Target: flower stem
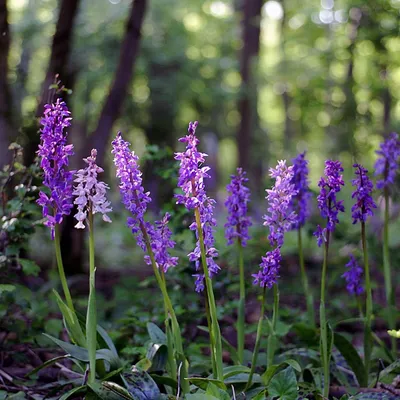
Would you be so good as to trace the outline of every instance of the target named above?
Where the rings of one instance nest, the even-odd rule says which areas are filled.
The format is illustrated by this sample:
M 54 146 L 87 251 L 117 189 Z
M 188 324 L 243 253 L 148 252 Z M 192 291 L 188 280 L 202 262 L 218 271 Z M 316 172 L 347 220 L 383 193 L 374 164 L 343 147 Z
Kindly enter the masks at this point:
M 273 288 L 273 312 L 271 326 L 271 330 L 270 334 L 268 338 L 267 347 L 267 367 L 269 367 L 273 364 L 276 347 L 276 327 L 278 318 L 279 304 L 279 290 L 277 282 Z
M 383 244 L 383 260 L 384 274 L 385 286 L 386 300 L 388 311 L 388 325 L 390 329 L 396 329 L 395 316 L 395 300 L 393 288 L 392 284 L 391 271 L 390 259 L 389 250 L 389 193 L 387 188 L 385 188 L 384 191 L 385 204 L 384 217 Z M 391 337 L 391 344 L 392 354 L 395 359 L 397 358 L 397 347 L 396 338 Z
M 180 380 L 183 394 L 188 393 L 190 389 L 188 380 L 186 379 L 188 376 L 188 370 L 187 361 L 184 355 L 182 340 L 180 328 L 170 299 L 167 290 L 165 282 L 160 273 L 156 262 L 147 231 L 143 222 L 140 222 L 140 227 L 146 246 L 147 252 L 150 258 L 153 271 L 160 289 L 162 293 L 165 306 L 169 313 L 171 320 L 171 327 L 175 346 L 177 354 L 177 361 L 182 364 L 180 375 Z M 168 349 L 169 352 L 173 352 L 173 349 Z
M 173 334 L 171 326 L 171 323 L 167 306 L 166 302 L 164 300 L 165 322 L 166 332 L 168 352 L 168 356 L 169 374 L 174 377 L 177 376 L 177 368 L 176 361 L 174 357 L 173 347 Z M 161 277 L 164 284 L 165 285 L 166 285 L 165 274 L 163 270 L 161 270 Z
M 55 229 L 54 243 L 55 247 L 56 258 L 59 275 L 61 282 L 64 294 L 67 304 L 71 311 L 75 313 L 75 311 L 72 300 L 64 270 L 61 252 L 60 239 L 60 233 L 59 226 L 60 225 L 56 224 Z
M 200 244 L 201 255 L 204 277 L 206 285 L 209 308 L 211 319 L 211 328 L 215 344 L 211 343 L 212 347 L 214 344 L 214 350 L 216 369 L 214 373 L 217 379 L 223 381 L 222 364 L 222 348 L 221 335 L 218 320 L 217 318 L 216 305 L 212 286 L 212 282 L 209 274 L 206 257 L 206 251 L 205 247 L 202 227 L 201 225 L 200 212 L 197 207 L 195 210 L 195 217 L 197 226 L 198 236 Z
M 372 293 L 369 267 L 367 246 L 366 241 L 366 237 L 365 222 L 361 220 L 361 229 L 362 243 L 364 259 L 365 278 L 366 298 L 366 313 L 365 317 L 364 340 L 364 355 L 365 359 L 366 381 L 368 381 L 368 378 L 370 366 L 370 360 L 372 348 L 371 324 L 373 308 L 372 297 Z
M 243 364 L 244 352 L 244 341 L 245 337 L 244 333 L 245 319 L 245 283 L 244 270 L 243 249 L 240 237 L 238 239 L 238 255 L 239 263 L 240 285 L 240 295 L 238 307 L 237 333 L 238 353 L 239 362 Z
M 212 369 L 213 373 L 213 377 L 216 378 L 216 372 L 217 370 L 216 361 L 214 349 L 215 349 L 215 341 L 212 327 L 210 311 L 209 302 L 207 292 L 207 286 L 205 289 L 206 296 L 205 294 L 205 305 L 207 324 L 209 332 L 210 340 Z
M 326 322 L 325 304 L 326 282 L 327 268 L 327 264 L 329 248 L 329 241 L 330 233 L 331 232 L 327 231 L 325 244 L 324 249 L 324 255 L 321 282 L 320 314 L 320 328 L 321 356 L 324 376 L 324 380 L 323 395 L 327 398 L 329 393 L 330 375 L 329 362 L 330 364 L 330 356 L 328 348 L 327 321 Z
M 265 312 L 265 302 L 266 288 L 264 285 L 263 289 L 261 303 L 260 317 L 259 318 L 257 330 L 255 346 L 253 352 L 251 366 L 251 368 L 248 380 L 244 391 L 245 391 L 250 387 L 251 387 L 252 382 L 252 378 L 255 370 L 260 346 L 262 334 L 263 321 Z
M 94 237 L 93 214 L 91 210 L 90 210 L 88 215 L 89 225 L 89 296 L 88 300 L 86 324 L 87 347 L 89 355 L 89 364 L 90 370 L 88 380 L 89 384 L 95 382 L 96 372 L 96 358 L 97 336 L 97 315 L 96 304 L 95 281 L 95 260 Z
M 313 296 L 311 291 L 309 287 L 307 275 L 305 267 L 304 256 L 303 252 L 302 239 L 302 230 L 300 226 L 298 229 L 298 243 L 299 259 L 303 288 L 306 301 L 307 308 L 308 322 L 312 328 L 315 328 L 315 316 L 314 311 Z

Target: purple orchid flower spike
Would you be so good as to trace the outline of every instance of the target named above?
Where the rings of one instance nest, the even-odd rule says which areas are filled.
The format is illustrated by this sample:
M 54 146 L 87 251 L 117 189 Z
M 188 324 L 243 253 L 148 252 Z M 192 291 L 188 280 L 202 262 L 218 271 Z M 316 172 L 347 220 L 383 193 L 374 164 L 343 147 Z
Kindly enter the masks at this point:
M 185 151 L 176 153 L 174 158 L 180 162 L 178 186 L 182 189 L 183 193 L 175 195 L 178 204 L 183 204 L 189 211 L 198 208 L 199 212 L 205 248 L 207 264 L 210 278 L 214 276 L 219 272 L 220 268 L 216 263 L 214 259 L 218 256 L 218 252 L 214 246 L 214 229 L 216 225 L 216 220 L 213 215 L 213 211 L 215 206 L 215 201 L 207 196 L 205 189 L 204 179 L 211 177 L 207 172 L 211 169 L 207 166 L 202 166 L 205 161 L 206 154 L 199 152 L 197 148 L 199 141 L 195 134 L 198 123 L 197 121 L 189 123 L 188 135 L 179 139 L 180 142 L 186 143 L 186 147 Z M 189 255 L 189 260 L 195 262 L 196 271 L 201 271 L 201 256 L 200 241 L 198 235 L 198 227 L 195 220 L 189 227 L 196 233 L 197 241 L 195 249 Z M 196 279 L 195 284 L 196 291 L 200 292 L 204 290 L 204 275 L 200 273 L 194 275 Z
M 225 235 L 229 245 L 232 245 L 236 237 L 240 239 L 240 244 L 245 247 L 250 237 L 248 233 L 248 229 L 252 224 L 250 219 L 247 215 L 247 204 L 250 200 L 250 189 L 244 185 L 249 180 L 246 178 L 246 174 L 241 168 L 237 168 L 237 174 L 231 176 L 231 181 L 227 186 L 227 190 L 229 194 L 225 204 L 228 210 L 228 220 L 224 227 L 226 228 Z
M 317 242 L 320 247 L 327 239 L 327 233 L 334 231 L 337 223 L 339 223 L 338 216 L 339 212 L 344 212 L 343 200 L 338 201 L 336 195 L 344 184 L 343 176 L 342 175 L 343 169 L 340 161 L 327 160 L 325 163 L 325 172 L 324 170 L 325 177 L 321 177 L 318 186 L 321 188 L 320 193 L 317 198 L 319 208 L 322 217 L 327 219 L 327 224 L 325 229 L 318 226 L 317 231 L 313 233 L 317 238 Z
M 40 159 L 40 165 L 44 172 L 43 183 L 49 190 L 49 194 L 41 191 L 37 202 L 42 208 L 43 217 L 46 219 L 45 225 L 49 227 L 51 231 L 51 236 L 54 241 L 55 226 L 63 221 L 64 217 L 69 215 L 73 207 L 73 171 L 68 171 L 69 157 L 73 155 L 73 144 L 67 144 L 67 134 L 65 129 L 69 127 L 71 118 L 66 104 L 58 98 L 55 104 L 45 104 L 44 115 L 40 122 L 42 126 L 41 130 L 41 142 L 39 146 L 38 155 Z

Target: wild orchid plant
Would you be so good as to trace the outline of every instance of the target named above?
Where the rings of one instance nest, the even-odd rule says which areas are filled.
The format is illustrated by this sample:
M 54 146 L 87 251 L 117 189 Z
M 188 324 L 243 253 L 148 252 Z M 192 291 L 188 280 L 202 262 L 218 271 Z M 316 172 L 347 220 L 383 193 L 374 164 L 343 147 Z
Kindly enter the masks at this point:
M 275 184 L 272 189 L 267 189 L 268 213 L 263 217 L 265 221 L 264 225 L 269 227 L 269 234 L 268 239 L 273 250 L 268 251 L 262 259 L 259 272 L 253 275 L 255 285 L 259 285 L 262 289 L 261 308 L 252 360 L 251 370 L 247 384 L 247 388 L 251 386 L 253 376 L 257 360 L 262 332 L 262 326 L 265 309 L 265 304 L 266 288 L 273 289 L 273 312 L 267 351 L 267 368 L 273 364 L 275 351 L 276 341 L 275 334 L 279 308 L 279 295 L 278 284 L 279 272 L 281 264 L 281 248 L 284 242 L 284 233 L 290 230 L 292 225 L 296 223 L 297 217 L 296 213 L 290 207 L 292 199 L 297 193 L 295 186 L 292 182 L 294 174 L 293 170 L 293 166 L 286 166 L 286 159 L 278 162 L 277 168 L 270 168 L 270 174 L 271 178 L 275 179 Z
M 228 247 L 236 242 L 238 251 L 239 276 L 240 282 L 237 328 L 237 350 L 239 362 L 243 364 L 244 344 L 245 310 L 245 275 L 243 253 L 243 248 L 247 246 L 247 241 L 250 240 L 248 229 L 252 224 L 249 216 L 247 216 L 247 204 L 250 200 L 250 190 L 245 185 L 248 180 L 242 168 L 237 168 L 237 174 L 231 176 L 231 181 L 227 186 L 227 190 L 229 195 L 225 203 L 228 213 L 228 220 L 224 227 L 226 228 L 225 235 Z
M 338 161 L 327 160 L 325 163 L 325 177 L 321 177 L 318 185 L 321 189 L 317 198 L 318 204 L 322 217 L 326 219 L 326 225 L 323 229 L 319 224 L 314 234 L 317 238 L 318 247 L 324 245 L 324 255 L 321 280 L 320 311 L 320 343 L 321 363 L 323 367 L 324 378 L 323 391 L 324 396 L 328 397 L 329 392 L 330 372 L 329 368 L 331 355 L 330 350 L 331 346 L 328 342 L 328 324 L 326 318 L 325 304 L 326 298 L 326 283 L 328 256 L 330 240 L 330 236 L 334 231 L 337 223 L 339 223 L 338 216 L 339 212 L 344 212 L 343 200 L 337 200 L 337 193 L 339 193 L 344 183 L 342 174 L 343 170 L 341 163 Z
M 97 150 L 92 149 L 90 157 L 84 159 L 87 167 L 76 172 L 74 181 L 78 184 L 74 188 L 73 195 L 76 196 L 74 203 L 77 207 L 78 212 L 74 216 L 78 222 L 74 227 L 78 229 L 85 229 L 86 220 L 89 228 L 89 292 L 86 321 L 86 345 L 89 356 L 89 370 L 88 383 L 93 384 L 96 378 L 96 360 L 97 338 L 97 312 L 96 305 L 95 274 L 96 270 L 95 265 L 94 217 L 94 214 L 98 213 L 102 214 L 103 221 L 110 223 L 112 222 L 108 215 L 112 210 L 110 203 L 106 198 L 106 190 L 109 189 L 108 185 L 97 179 L 98 174 L 103 172 L 103 169 L 96 164 Z
M 218 272 L 220 268 L 213 259 L 219 255 L 214 246 L 214 229 L 216 222 L 213 213 L 215 201 L 206 195 L 204 179 L 211 177 L 208 173 L 210 167 L 206 166 L 199 167 L 205 162 L 206 154 L 199 152 L 197 148 L 199 141 L 195 134 L 198 122 L 189 123 L 188 135 L 178 140 L 186 144 L 185 152 L 177 152 L 174 158 L 180 162 L 178 186 L 182 189 L 183 194 L 176 194 L 177 204 L 182 204 L 190 211 L 194 210 L 195 221 L 190 225 L 190 229 L 196 233 L 197 240 L 195 249 L 189 255 L 189 260 L 195 263 L 196 272 L 195 290 L 199 292 L 206 291 L 206 310 L 211 348 L 213 372 L 215 378 L 219 380 L 223 379 L 222 364 L 222 343 L 212 283 L 212 279 Z
M 41 120 L 41 142 L 39 146 L 38 154 L 43 172 L 43 184 L 48 190 L 40 192 L 37 202 L 42 208 L 42 212 L 45 219 L 44 224 L 50 228 L 51 238 L 54 243 L 58 271 L 66 302 L 66 306 L 69 310 L 65 315 L 66 323 L 69 325 L 73 341 L 81 346 L 86 346 L 86 340 L 77 317 L 64 270 L 61 252 L 60 239 L 60 225 L 65 217 L 71 213 L 73 206 L 73 171 L 68 171 L 69 157 L 73 155 L 73 144 L 67 144 L 67 133 L 65 129 L 70 126 L 70 113 L 65 103 L 58 98 L 55 104 L 46 104 L 43 118 Z M 65 305 L 58 294 L 56 294 L 59 306 L 65 309 Z
M 74 311 L 74 307 L 66 279 L 61 256 L 59 227 L 64 218 L 70 214 L 73 207 L 73 172 L 67 169 L 69 162 L 69 157 L 73 155 L 73 145 L 67 143 L 67 132 L 64 130 L 69 127 L 71 118 L 66 103 L 57 98 L 56 104 L 46 105 L 44 115 L 40 122 L 42 126 L 41 131 L 41 142 L 39 146 L 38 155 L 40 159 L 40 165 L 43 170 L 43 185 L 49 189 L 46 192 L 40 191 L 37 203 L 42 207 L 43 216 L 45 220 L 44 224 L 50 228 L 51 237 L 54 242 L 57 261 L 58 270 L 66 301 L 70 309 Z
M 307 308 L 308 323 L 313 327 L 315 327 L 315 320 L 313 294 L 309 286 L 304 259 L 302 240 L 302 228 L 310 214 L 310 205 L 311 193 L 309 187 L 308 176 L 309 172 L 308 167 L 308 162 L 305 156 L 305 151 L 293 159 L 293 175 L 292 182 L 298 193 L 292 197 L 291 208 L 296 211 L 297 217 L 296 221 L 292 228 L 297 230 L 298 242 L 299 259 L 301 276 Z
M 45 223 L 50 229 L 51 237 L 54 241 L 57 264 L 66 304 L 55 291 L 58 304 L 63 315 L 66 327 L 74 346 L 47 335 L 52 340 L 66 351 L 78 362 L 88 362 L 89 366 L 85 374 L 84 383 L 91 387 L 96 384 L 96 366 L 97 362 L 105 375 L 104 363 L 99 361 L 96 353 L 98 341 L 97 332 L 109 343 L 109 349 L 103 349 L 103 355 L 98 357 L 103 360 L 113 358 L 118 365 L 118 360 L 115 348 L 107 335 L 97 324 L 96 312 L 94 235 L 93 214 L 101 213 L 105 222 L 112 222 L 107 213 L 112 211 L 110 205 L 105 196 L 108 187 L 104 182 L 98 181 L 97 176 L 104 170 L 96 164 L 96 150 L 92 150 L 90 157 L 84 159 L 87 167 L 76 172 L 67 170 L 69 156 L 73 155 L 73 145 L 67 144 L 67 134 L 65 129 L 69 127 L 71 118 L 66 103 L 58 99 L 55 103 L 46 105 L 44 116 L 41 121 L 41 140 L 38 153 L 43 174 L 43 184 L 47 189 L 39 194 L 38 204 L 42 206 Z M 89 264 L 90 268 L 89 293 L 85 332 L 78 315 L 75 310 L 63 267 L 60 242 L 60 225 L 64 218 L 70 214 L 75 203 L 78 212 L 74 216 L 78 221 L 75 227 L 83 230 L 87 221 L 89 228 Z M 79 390 L 87 387 L 82 385 Z M 76 186 L 72 186 L 75 180 Z
M 352 208 L 353 225 L 360 221 L 361 227 L 361 235 L 364 260 L 366 299 L 366 315 L 364 334 L 364 353 L 366 380 L 368 380 L 370 365 L 370 360 L 372 348 L 372 339 L 371 322 L 373 309 L 372 298 L 372 294 L 368 256 L 365 224 L 368 217 L 373 215 L 373 209 L 377 207 L 371 196 L 373 189 L 373 184 L 368 176 L 368 171 L 359 164 L 354 164 L 356 177 L 351 184 L 357 188 L 353 193 L 351 197 L 357 201 Z
M 113 358 L 118 357 L 110 339 L 97 324 L 95 283 L 94 214 L 101 213 L 105 222 L 112 222 L 108 215 L 112 210 L 106 195 L 108 185 L 98 180 L 98 175 L 104 170 L 96 164 L 97 151 L 93 149 L 90 156 L 85 159 L 86 167 L 76 172 L 68 170 L 69 157 L 73 155 L 73 146 L 67 143 L 67 132 L 71 118 L 66 104 L 58 99 L 54 104 L 46 105 L 41 130 L 41 142 L 38 153 L 43 171 L 43 183 L 47 189 L 41 192 L 38 202 L 43 208 L 43 216 L 54 241 L 58 270 L 66 303 L 56 294 L 71 340 L 87 352 L 80 360 L 90 365 L 86 373 L 88 386 L 99 396 L 105 389 L 126 399 L 143 398 L 134 396 L 136 386 L 132 382 L 132 377 L 121 372 L 121 367 L 112 373 L 125 385 L 126 389 L 113 382 L 100 382 L 107 376 L 102 360 L 112 363 Z M 306 299 L 309 323 L 314 327 L 315 321 L 312 296 L 309 289 L 302 247 L 302 228 L 310 214 L 309 203 L 311 195 L 308 180 L 308 163 L 303 152 L 293 159 L 293 166 L 288 166 L 285 161 L 279 161 L 276 167 L 270 169 L 270 177 L 275 180 L 273 188 L 267 190 L 268 207 L 263 224 L 268 227 L 270 249 L 262 259 L 259 271 L 253 274 L 254 284 L 262 288 L 261 307 L 251 367 L 235 366 L 228 370 L 223 368 L 222 342 L 212 281 L 221 269 L 215 260 L 218 255 L 214 242 L 215 218 L 213 214 L 215 203 L 206 193 L 205 181 L 209 176 L 210 168 L 204 164 L 207 155 L 198 150 L 199 140 L 196 134 L 197 122 L 190 122 L 187 136 L 180 139 L 186 149 L 174 155 L 180 164 L 178 185 L 181 190 L 175 201 L 194 213 L 194 219 L 190 226 L 196 237 L 195 249 L 188 254 L 189 261 L 194 263 L 195 291 L 205 294 L 206 312 L 210 342 L 213 379 L 205 379 L 211 394 L 217 395 L 226 386 L 223 379 L 245 371 L 247 383 L 241 390 L 251 390 L 261 343 L 267 289 L 273 288 L 273 309 L 267 345 L 267 377 L 263 377 L 266 387 L 255 384 L 259 396 L 270 390 L 269 396 L 276 397 L 267 386 L 280 367 L 274 364 L 277 348 L 276 331 L 279 312 L 279 298 L 278 281 L 282 259 L 281 249 L 284 243 L 285 232 L 296 229 L 298 233 L 300 272 Z M 146 219 L 147 208 L 152 199 L 143 186 L 138 156 L 130 149 L 130 145 L 119 132 L 111 145 L 123 204 L 130 213 L 127 224 L 145 254 L 144 261 L 151 266 L 164 300 L 166 339 L 168 350 L 167 370 L 170 377 L 177 378 L 175 393 L 177 398 L 188 395 L 191 389 L 188 371 L 189 365 L 185 357 L 181 332 L 167 288 L 166 272 L 178 265 L 178 258 L 169 254 L 175 245 L 168 224 L 171 216 L 167 213 L 153 224 Z M 327 221 L 323 227 L 318 225 L 315 235 L 319 246 L 325 245 L 321 279 L 320 318 L 320 352 L 323 371 L 323 393 L 325 398 L 329 395 L 331 346 L 330 328 L 326 316 L 326 284 L 330 241 L 344 206 L 337 196 L 344 185 L 342 164 L 338 161 L 327 160 L 325 164 L 325 171 L 319 182 L 320 192 L 317 199 L 321 215 Z M 359 297 L 366 292 L 364 344 L 365 374 L 359 379 L 368 384 L 372 345 L 372 293 L 366 239 L 366 221 L 376 207 L 372 196 L 373 186 L 366 169 L 359 164 L 354 164 L 355 172 L 352 215 L 354 225 L 360 221 L 364 266 L 363 270 L 352 254 L 344 276 L 349 293 Z M 89 294 L 85 326 L 76 313 L 63 268 L 60 244 L 60 224 L 71 212 L 75 204 L 76 229 L 89 228 Z M 244 171 L 239 167 L 227 187 L 228 195 L 225 203 L 228 213 L 225 235 L 229 245 L 237 244 L 240 282 L 240 293 L 237 328 L 239 363 L 244 362 L 245 292 L 245 274 L 243 250 L 250 238 L 248 230 L 252 223 L 246 213 L 251 191 L 245 186 L 248 180 Z M 394 181 L 400 149 L 400 142 L 394 133 L 381 147 L 376 167 L 377 173 L 383 175 L 383 179 L 378 181 L 377 187 L 384 190 L 385 204 L 384 252 L 385 287 L 388 304 L 394 305 L 388 249 L 389 187 Z M 389 310 L 389 333 L 396 337 L 393 306 Z M 151 381 L 153 398 L 164 398 L 151 378 L 146 374 L 145 381 Z M 67 351 L 74 352 L 74 346 L 52 338 Z M 100 335 L 110 348 L 98 350 Z M 82 390 L 82 386 L 69 393 L 75 394 Z M 337 348 L 343 340 L 338 334 Z M 365 278 L 365 290 L 362 281 L 363 271 Z
M 127 224 L 136 238 L 138 244 L 145 253 L 146 264 L 151 265 L 158 284 L 163 296 L 165 312 L 165 319 L 168 348 L 169 373 L 175 378 L 178 374 L 178 361 L 183 392 L 188 392 L 189 384 L 186 379 L 188 366 L 184 354 L 181 333 L 174 309 L 168 294 L 165 275 L 169 268 L 176 266 L 178 259 L 170 256 L 168 250 L 174 247 L 175 242 L 171 240 L 171 232 L 168 227 L 169 215 L 165 215 L 163 219 L 154 225 L 144 219 L 147 208 L 147 204 L 151 202 L 150 193 L 145 191 L 142 182 L 142 174 L 138 165 L 139 157 L 129 149 L 130 144 L 122 139 L 122 134 L 118 133 L 117 137 L 112 141 L 114 161 L 116 168 L 116 175 L 120 181 L 120 191 L 123 203 L 132 216 L 128 218 Z

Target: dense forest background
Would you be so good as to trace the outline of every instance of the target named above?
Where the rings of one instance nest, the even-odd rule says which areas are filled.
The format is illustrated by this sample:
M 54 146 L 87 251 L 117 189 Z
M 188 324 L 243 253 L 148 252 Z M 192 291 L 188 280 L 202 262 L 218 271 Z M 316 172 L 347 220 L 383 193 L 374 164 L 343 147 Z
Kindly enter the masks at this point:
M 210 154 L 208 161 L 212 168 L 211 193 L 217 197 L 238 164 L 248 171 L 253 195 L 253 211 L 257 211 L 257 200 L 262 200 L 269 167 L 281 158 L 291 159 L 300 151 L 307 150 L 311 171 L 311 187 L 315 189 L 326 157 L 333 156 L 349 167 L 356 159 L 371 168 L 375 159 L 374 153 L 383 136 L 400 127 L 400 42 L 399 33 L 400 1 L 396 0 L 268 0 L 175 1 L 171 0 L 0 0 L 0 158 L 2 165 L 8 160 L 7 143 L 17 140 L 24 148 L 24 158 L 27 165 L 34 161 L 39 139 L 39 118 L 47 101 L 61 95 L 72 111 L 73 119 L 70 136 L 76 151 L 72 167 L 79 168 L 92 147 L 97 147 L 99 164 L 104 165 L 108 180 L 118 197 L 111 160 L 110 142 L 118 130 L 122 131 L 139 156 L 144 156 L 147 145 L 156 146 L 169 158 L 178 147 L 176 139 L 184 133 L 190 120 L 198 120 L 203 152 Z M 160 178 L 156 176 L 157 161 L 148 159 L 144 164 L 146 184 L 155 199 L 155 206 L 169 200 L 173 190 L 160 190 Z M 70 265 L 81 265 L 80 233 L 70 234 L 72 218 L 64 235 L 64 249 L 71 249 L 75 245 L 77 254 L 66 250 Z M 48 90 L 56 77 L 69 91 Z M 347 167 L 347 178 L 352 173 Z

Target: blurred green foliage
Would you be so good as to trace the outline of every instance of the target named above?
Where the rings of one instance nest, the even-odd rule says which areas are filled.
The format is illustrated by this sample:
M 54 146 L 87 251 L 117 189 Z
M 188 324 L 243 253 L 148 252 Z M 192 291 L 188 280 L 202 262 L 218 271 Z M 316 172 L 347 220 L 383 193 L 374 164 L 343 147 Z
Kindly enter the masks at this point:
M 372 154 L 383 134 L 399 128 L 400 110 L 399 2 L 382 0 L 371 2 L 360 0 L 287 0 L 283 2 L 269 0 L 264 3 L 261 18 L 261 43 L 259 60 L 254 70 L 259 95 L 257 109 L 261 124 L 257 132 L 261 139 L 258 154 L 254 155 L 265 171 L 275 158 L 292 157 L 305 148 L 309 150 L 314 188 L 325 157 L 331 154 L 341 158 L 348 167 L 354 157 L 370 166 Z M 114 129 L 124 131 L 132 141 L 136 152 L 143 155 L 146 142 L 173 143 L 185 131 L 188 120 L 199 119 L 201 132 L 215 132 L 220 150 L 218 160 L 220 181 L 225 184 L 236 163 L 236 133 L 240 119 L 237 104 L 242 90 L 238 58 L 242 46 L 239 2 L 224 0 L 212 1 L 192 0 L 184 2 L 173 0 L 151 0 L 145 21 L 140 54 L 123 112 Z M 77 76 L 70 102 L 75 122 L 89 132 L 94 129 L 114 73 L 130 0 L 100 0 L 101 5 L 89 0 L 82 0 L 75 29 L 69 69 Z M 16 94 L 14 98 L 23 119 L 30 118 L 35 111 L 36 101 L 44 75 L 57 13 L 57 1 L 14 0 L 9 4 L 12 41 L 10 60 L 10 81 Z M 157 137 L 157 131 L 166 133 L 167 137 Z

